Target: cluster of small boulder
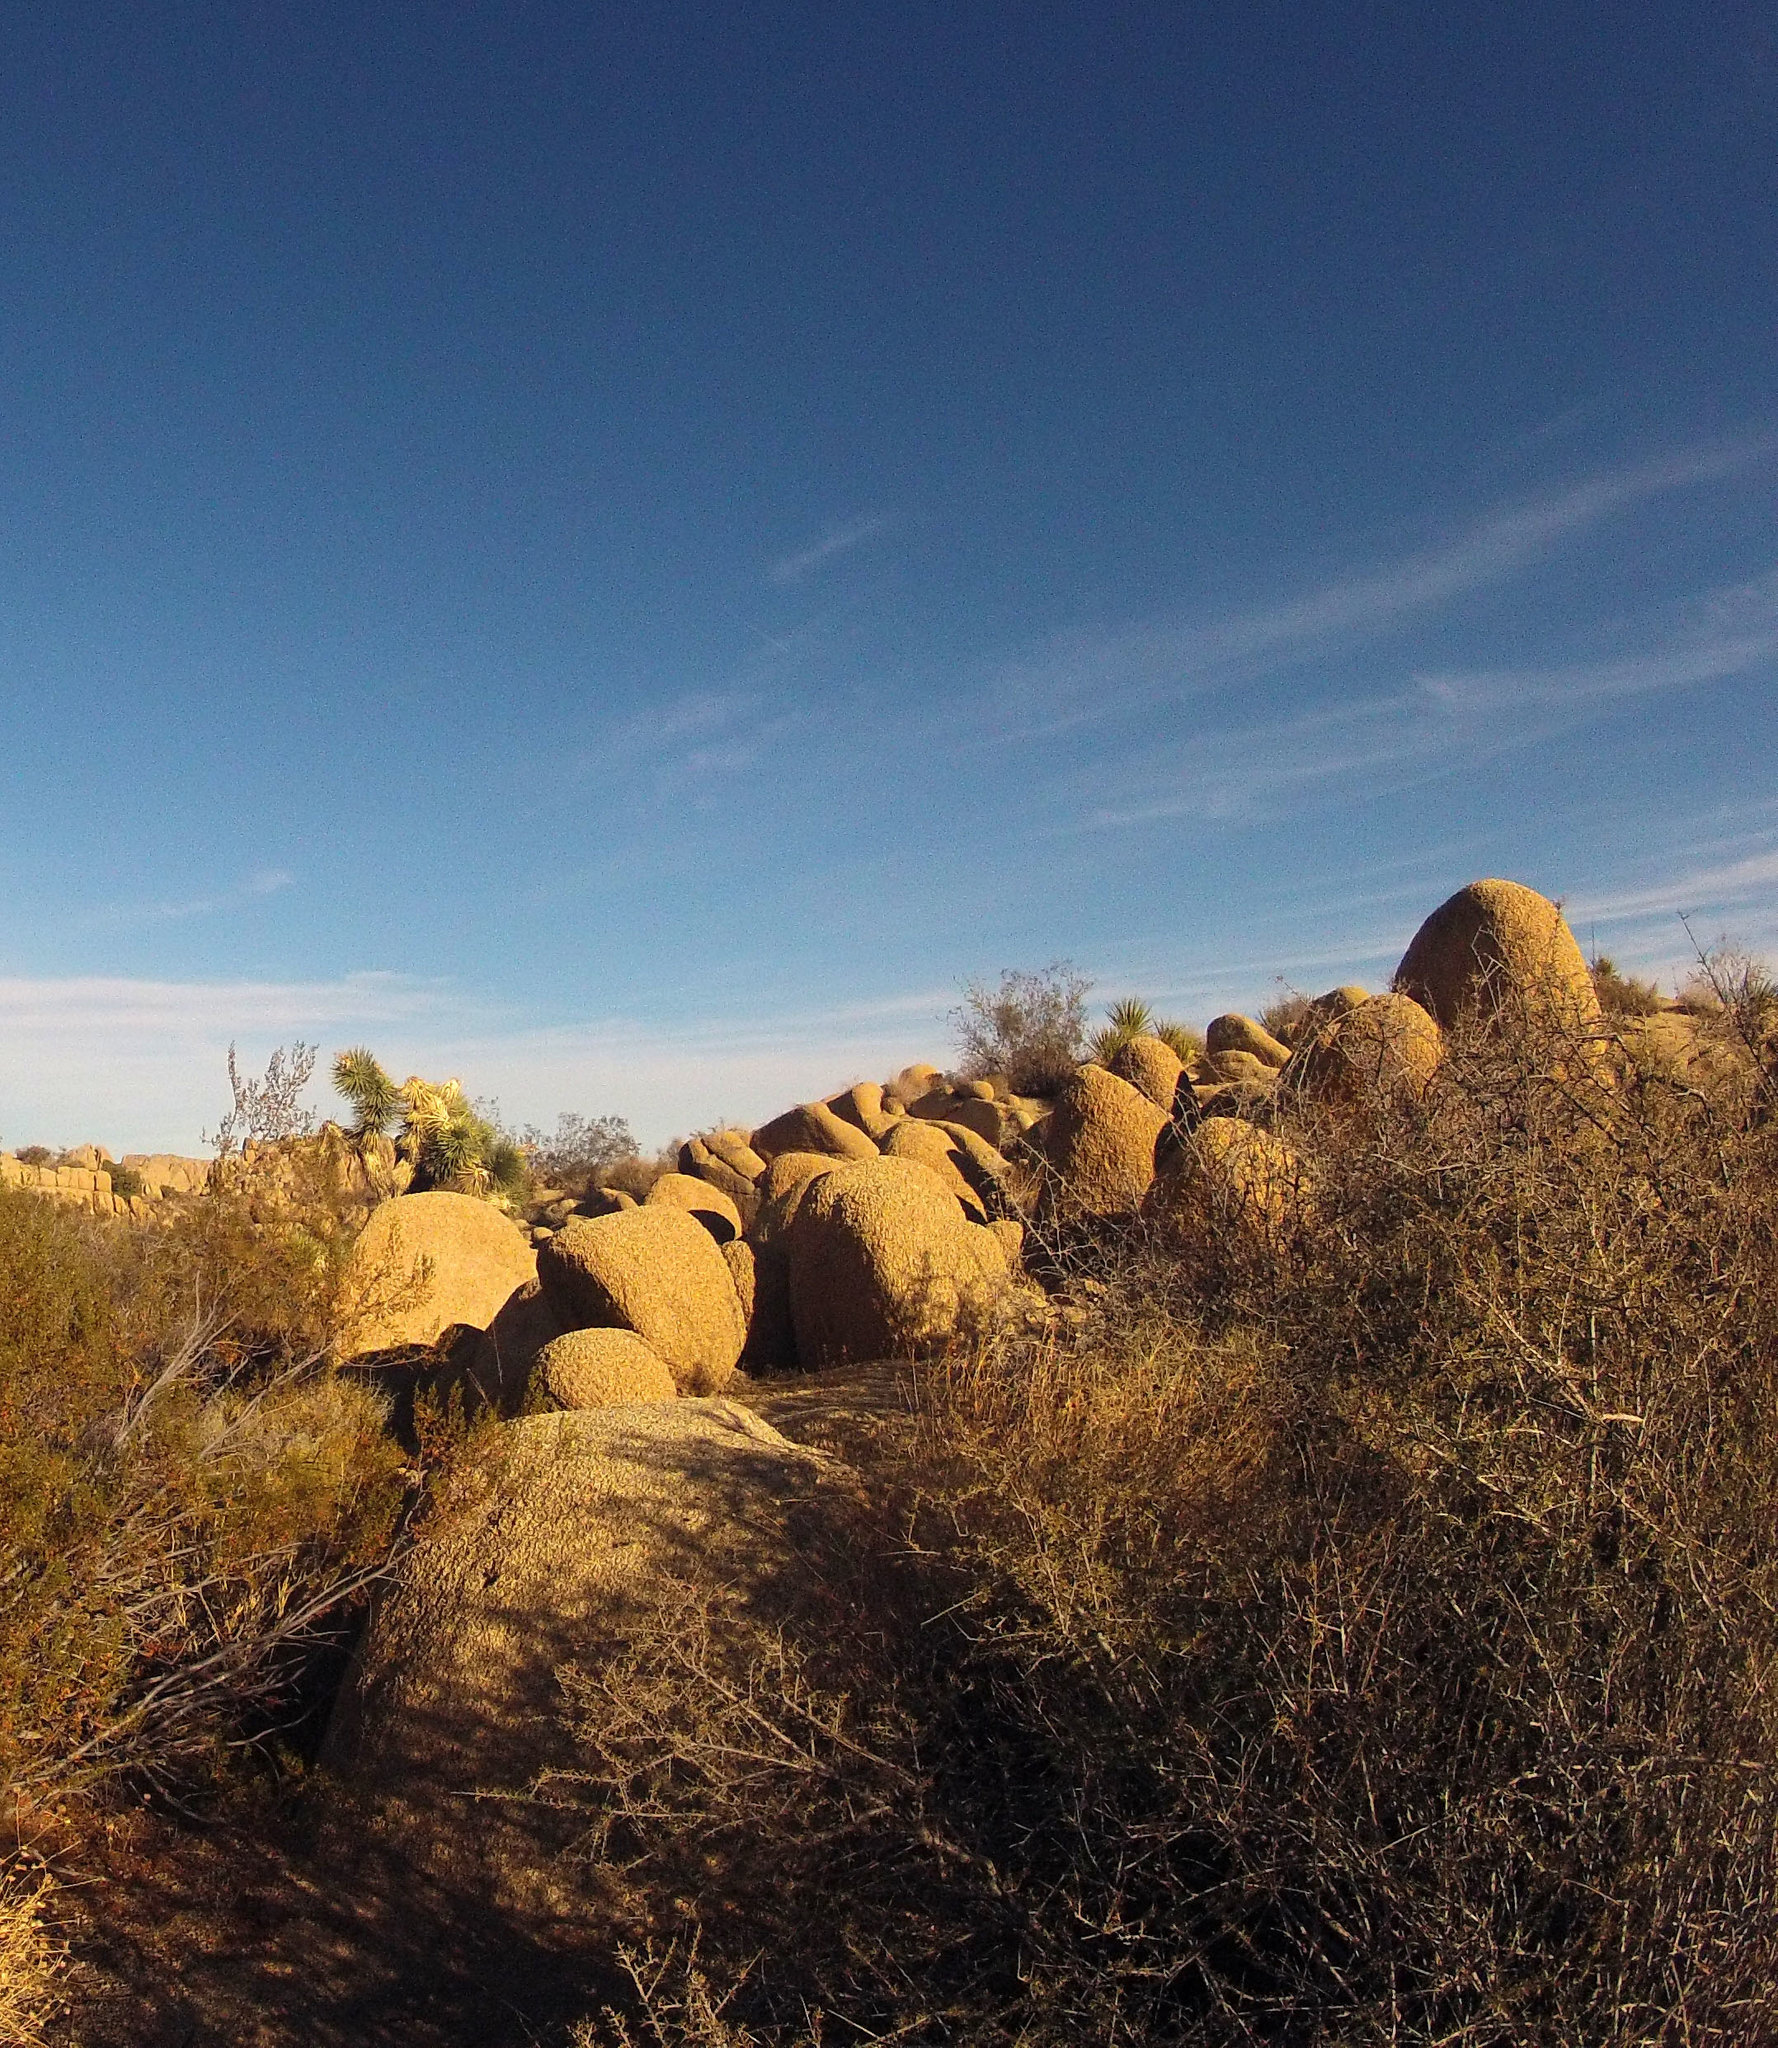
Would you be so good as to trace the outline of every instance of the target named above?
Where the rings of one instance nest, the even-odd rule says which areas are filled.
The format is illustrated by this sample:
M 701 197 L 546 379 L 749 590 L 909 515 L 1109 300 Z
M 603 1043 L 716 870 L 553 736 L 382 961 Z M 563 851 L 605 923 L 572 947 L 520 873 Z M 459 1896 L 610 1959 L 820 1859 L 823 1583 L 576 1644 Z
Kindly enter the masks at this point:
M 1262 1112 L 1280 1089 L 1334 1104 L 1376 1090 L 1422 1091 L 1444 1056 L 1445 1033 L 1465 1012 L 1510 990 L 1583 1039 L 1600 1021 L 1591 975 L 1556 905 L 1522 885 L 1489 879 L 1460 890 L 1421 926 L 1386 994 L 1337 987 L 1310 1005 L 1288 1044 L 1239 1013 L 1216 1018 L 1193 1065 L 1156 1037 L 1135 1036 L 1104 1064 L 1083 1063 L 1051 1099 L 1017 1095 L 1002 1076 L 960 1081 L 924 1064 L 794 1107 L 755 1130 L 722 1129 L 691 1139 L 643 1197 L 596 1187 L 579 1204 L 560 1203 L 530 1235 L 489 1204 L 446 1192 L 401 1195 L 374 1208 L 358 1250 L 363 1289 L 426 1258 L 433 1281 L 417 1302 L 366 1315 L 359 1338 L 363 1351 L 437 1342 L 451 1327 L 477 1333 L 472 1373 L 485 1392 L 510 1410 L 531 1386 L 571 1409 L 719 1392 L 734 1375 L 935 1353 L 969 1333 L 1050 1312 L 1022 1257 L 1029 1222 L 1143 1216 L 1162 1227 L 1274 1230 L 1307 1189 L 1308 1173 Z

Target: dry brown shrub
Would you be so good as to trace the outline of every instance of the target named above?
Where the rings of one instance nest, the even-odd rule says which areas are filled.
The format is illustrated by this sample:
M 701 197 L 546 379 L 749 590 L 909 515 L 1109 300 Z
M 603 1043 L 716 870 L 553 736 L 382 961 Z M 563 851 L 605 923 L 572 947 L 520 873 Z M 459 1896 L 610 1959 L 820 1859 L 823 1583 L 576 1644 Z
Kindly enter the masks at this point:
M 0 1866 L 0 2040 L 24 2048 L 41 2048 L 43 2030 L 57 2007 L 62 1964 L 61 1945 L 44 1921 L 48 1886 Z

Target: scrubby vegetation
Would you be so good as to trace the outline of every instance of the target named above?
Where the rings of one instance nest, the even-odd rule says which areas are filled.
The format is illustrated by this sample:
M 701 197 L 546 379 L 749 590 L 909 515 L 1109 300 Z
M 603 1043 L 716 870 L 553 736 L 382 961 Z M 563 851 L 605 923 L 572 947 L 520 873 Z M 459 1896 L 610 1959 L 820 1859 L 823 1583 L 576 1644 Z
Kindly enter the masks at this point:
M 353 1110 L 353 1133 L 361 1142 L 383 1138 L 395 1125 L 397 1151 L 413 1170 L 413 1190 L 443 1189 L 475 1195 L 494 1193 L 516 1202 L 525 1199 L 531 1183 L 531 1164 L 524 1145 L 500 1127 L 497 1111 L 471 1102 L 456 1078 L 435 1084 L 413 1074 L 398 1087 L 367 1048 L 342 1050 L 333 1063 L 332 1084 Z
M 856 1588 L 856 1621 L 736 1677 L 686 1619 L 640 1638 L 632 1669 L 569 1677 L 603 1847 L 637 1887 L 632 1997 L 584 2038 L 710 2044 L 862 2039 L 1252 2043 L 1741 2043 L 1778 2037 L 1777 1633 L 1778 1165 L 1766 984 L 1714 962 L 1723 1061 L 1706 1087 L 1547 1037 L 1533 1015 L 1458 1034 L 1432 1087 L 1329 1108 L 1282 1099 L 1274 1122 L 1312 1165 L 1315 1195 L 1267 1249 L 1246 1232 L 1106 1231 L 1059 1246 L 1085 1309 L 1073 1328 L 959 1357 L 926 1381 L 922 1427 L 878 1505 L 902 1568 Z
M 1063 1082 L 1083 1055 L 1087 1018 L 1086 999 L 1092 984 L 1064 961 L 1037 972 L 1008 970 L 994 988 L 972 982 L 952 1020 L 960 1057 L 959 1070 L 966 1078 L 1002 1074 L 1017 1093 L 1038 1095 L 1050 1093 Z

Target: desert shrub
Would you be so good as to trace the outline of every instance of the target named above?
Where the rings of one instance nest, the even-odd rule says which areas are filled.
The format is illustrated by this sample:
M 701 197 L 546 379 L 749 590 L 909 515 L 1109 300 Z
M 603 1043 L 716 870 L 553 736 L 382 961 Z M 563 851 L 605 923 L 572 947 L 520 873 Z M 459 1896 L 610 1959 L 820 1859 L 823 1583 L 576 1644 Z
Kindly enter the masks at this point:
M 1654 1014 L 1664 1006 L 1655 983 L 1623 974 L 1609 956 L 1599 953 L 1590 964 L 1592 982 L 1602 1008 L 1610 1016 L 1642 1016 Z
M 136 1169 L 114 1161 L 106 1170 L 114 1196 L 129 1199 L 140 1197 L 145 1193 L 146 1185 L 140 1172 Z
M 62 1958 L 60 1946 L 44 1922 L 48 1886 L 20 1871 L 0 1868 L 0 2039 L 23 2048 L 38 2048 L 44 2039 L 42 2031 L 56 2005 Z
M 471 1102 L 456 1078 L 433 1084 L 414 1074 L 398 1087 L 368 1049 L 359 1046 L 337 1054 L 332 1071 L 333 1086 L 353 1110 L 353 1135 L 360 1143 L 384 1136 L 391 1124 L 399 1124 L 397 1151 L 413 1167 L 413 1190 L 445 1189 L 475 1195 L 491 1195 L 516 1205 L 529 1198 L 532 1182 L 531 1162 L 521 1141 L 500 1125 L 497 1103 Z
M 967 985 L 964 1001 L 952 1014 L 954 1038 L 960 1057 L 959 1071 L 966 1079 L 1005 1074 L 1015 1093 L 1039 1095 L 1055 1092 L 1085 1056 L 1086 998 L 1092 984 L 1065 962 L 1057 962 L 1040 972 L 1004 971 L 996 988 L 973 982 Z
M 1749 1087 L 1676 1085 L 1590 1045 L 1539 1041 L 1525 1016 L 1455 1040 L 1425 1098 L 1279 1107 L 1279 1128 L 1312 1162 L 1315 1193 L 1284 1242 L 1263 1248 L 1231 1228 L 1101 1239 L 1071 1322 L 927 1372 L 921 1450 L 902 1470 L 906 1499 L 858 1548 L 869 1561 L 847 1626 L 736 1671 L 680 1626 L 569 1690 L 606 1819 L 598 1851 L 640 1890 L 631 2002 L 585 2037 L 735 2046 L 844 2036 L 912 2041 L 1427 2044 L 1737 2043 L 1778 2037 L 1778 1520 L 1771 1511 L 1778 1458 L 1778 1137 Z
M 620 1189 L 642 1202 L 656 1181 L 665 1174 L 676 1171 L 679 1151 L 685 1140 L 675 1137 L 652 1155 L 631 1154 L 595 1169 L 588 1179 L 588 1190 L 595 1188 Z
M 617 1116 L 587 1117 L 577 1113 L 562 1113 L 552 1132 L 532 1124 L 520 1134 L 520 1142 L 529 1152 L 536 1172 L 550 1185 L 568 1189 L 583 1189 L 605 1170 L 637 1156 L 637 1146 L 627 1120 Z
M 20 1149 L 15 1156 L 23 1163 L 34 1166 L 52 1165 L 56 1156 L 48 1146 L 33 1144 Z
M 264 1076 L 256 1080 L 240 1073 L 235 1045 L 231 1042 L 227 1055 L 227 1071 L 232 1097 L 231 1107 L 221 1120 L 213 1141 L 219 1155 L 227 1156 L 239 1151 L 247 1142 L 270 1143 L 308 1135 L 313 1129 L 313 1115 L 301 1102 L 301 1093 L 311 1081 L 319 1049 L 297 1041 L 291 1048 L 278 1047 L 270 1056 Z
M 375 1396 L 333 1373 L 330 1349 L 349 1223 L 293 1196 L 276 1222 L 253 1213 L 251 1176 L 237 1159 L 206 1194 L 149 1229 L 126 1230 L 20 1191 L 0 1191 L 0 1772 L 21 1803 L 59 1806 L 119 1775 L 172 1788 L 194 1784 L 249 1721 L 275 1721 L 311 1650 L 384 1557 L 405 1489 L 403 1462 Z
M 1285 1045 L 1294 1047 L 1316 1020 L 1311 1000 L 1294 990 L 1286 990 L 1263 1008 L 1260 1020 L 1271 1035 Z

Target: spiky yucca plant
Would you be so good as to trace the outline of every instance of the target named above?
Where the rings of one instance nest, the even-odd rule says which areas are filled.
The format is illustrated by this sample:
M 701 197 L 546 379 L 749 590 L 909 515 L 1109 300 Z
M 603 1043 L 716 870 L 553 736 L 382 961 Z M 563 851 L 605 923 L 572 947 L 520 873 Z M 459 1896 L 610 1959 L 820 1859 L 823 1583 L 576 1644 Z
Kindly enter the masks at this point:
M 1205 1044 L 1201 1033 L 1190 1026 L 1178 1021 L 1161 1021 L 1154 1026 L 1153 1035 L 1170 1048 L 1187 1067 L 1194 1067 L 1205 1054 Z
M 353 1135 L 360 1139 L 384 1135 L 402 1110 L 401 1092 L 367 1047 L 354 1047 L 337 1054 L 331 1072 L 335 1089 L 351 1106 L 354 1113 Z
M 404 1122 L 398 1145 L 402 1155 L 413 1164 L 417 1178 L 429 1186 L 473 1194 L 485 1193 L 490 1177 L 485 1158 L 494 1141 L 494 1133 L 474 1111 L 456 1078 L 437 1085 L 411 1075 L 401 1089 Z
M 1139 998 L 1127 997 L 1110 1006 L 1107 1024 L 1088 1042 L 1092 1057 L 1101 1064 L 1107 1063 L 1135 1037 L 1150 1033 L 1154 1024 L 1153 1012 L 1148 1004 Z

